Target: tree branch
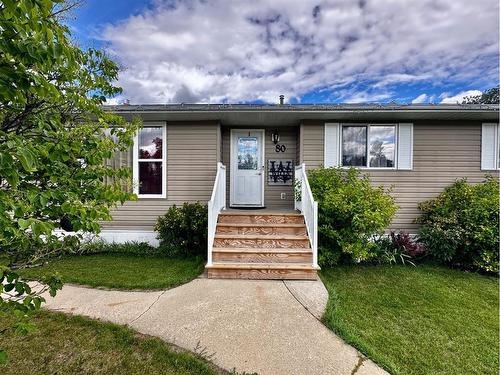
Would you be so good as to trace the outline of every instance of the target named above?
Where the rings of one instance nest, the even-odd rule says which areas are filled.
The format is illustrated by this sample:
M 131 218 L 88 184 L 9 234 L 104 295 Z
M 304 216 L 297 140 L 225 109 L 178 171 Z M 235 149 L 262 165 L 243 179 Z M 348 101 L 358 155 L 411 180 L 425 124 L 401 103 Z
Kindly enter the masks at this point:
M 77 0 L 71 3 L 66 2 L 67 5 L 63 6 L 59 9 L 55 11 L 53 11 L 50 15 L 49 13 L 49 18 L 56 17 L 64 13 L 66 13 L 83 4 L 83 0 Z M 58 7 L 54 7 L 55 10 Z

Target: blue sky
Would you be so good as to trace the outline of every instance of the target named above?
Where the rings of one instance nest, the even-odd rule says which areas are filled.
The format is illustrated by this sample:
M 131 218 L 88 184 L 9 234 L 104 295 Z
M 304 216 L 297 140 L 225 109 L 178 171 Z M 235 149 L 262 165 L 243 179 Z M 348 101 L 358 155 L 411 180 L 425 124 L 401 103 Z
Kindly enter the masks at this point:
M 85 2 L 72 12 L 72 15 L 69 21 L 73 36 L 83 46 L 101 47 L 106 45 L 101 39 L 100 33 L 105 25 L 114 24 L 125 20 L 130 17 L 142 13 L 140 12 L 151 7 L 152 2 L 143 0 L 85 0 Z
M 123 94 L 109 102 L 154 103 L 201 102 L 206 103 L 276 103 L 281 93 L 289 103 L 397 102 L 402 103 L 425 103 L 458 102 L 464 95 L 477 93 L 498 84 L 499 66 L 499 6 L 497 0 L 422 0 L 418 1 L 392 0 L 255 0 L 250 2 L 245 0 L 88 0 L 74 12 L 74 18 L 69 21 L 73 36 L 82 46 L 92 46 L 106 49 L 122 68 L 118 84 L 124 89 Z

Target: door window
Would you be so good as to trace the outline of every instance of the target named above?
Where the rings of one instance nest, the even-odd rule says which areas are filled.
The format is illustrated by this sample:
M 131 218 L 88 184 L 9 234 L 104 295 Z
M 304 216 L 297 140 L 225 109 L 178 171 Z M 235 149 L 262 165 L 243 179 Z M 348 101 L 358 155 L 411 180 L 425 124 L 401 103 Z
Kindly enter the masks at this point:
M 237 148 L 237 156 L 238 160 L 237 165 L 239 170 L 257 170 L 258 166 L 258 142 L 257 137 L 238 137 Z

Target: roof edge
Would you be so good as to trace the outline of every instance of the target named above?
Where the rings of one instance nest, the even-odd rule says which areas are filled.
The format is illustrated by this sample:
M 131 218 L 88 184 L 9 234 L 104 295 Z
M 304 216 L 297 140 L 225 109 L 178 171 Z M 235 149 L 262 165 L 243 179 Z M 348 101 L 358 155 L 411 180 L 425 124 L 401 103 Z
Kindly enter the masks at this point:
M 142 104 L 134 105 L 130 104 L 114 105 L 103 105 L 103 110 L 114 112 L 256 112 L 260 111 L 265 112 L 330 112 L 334 113 L 353 112 L 434 112 L 499 112 L 500 105 L 484 104 L 406 104 L 402 105 L 396 104 L 284 104 L 282 105 L 276 104 L 183 104 Z

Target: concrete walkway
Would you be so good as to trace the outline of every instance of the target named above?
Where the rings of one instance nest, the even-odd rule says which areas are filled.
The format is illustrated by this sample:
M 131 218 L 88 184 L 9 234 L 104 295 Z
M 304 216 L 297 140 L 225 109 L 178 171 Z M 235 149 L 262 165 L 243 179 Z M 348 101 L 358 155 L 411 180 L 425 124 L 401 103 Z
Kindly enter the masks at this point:
M 300 374 L 386 374 L 383 370 L 340 339 L 317 319 L 322 313 L 326 304 L 327 294 L 321 281 L 286 281 L 219 280 L 200 278 L 171 290 L 148 292 L 133 292 L 100 290 L 68 285 L 53 298 L 48 297 L 46 307 L 50 309 L 82 315 L 127 325 L 141 333 L 156 336 L 186 349 L 206 356 L 217 365 L 228 370 L 235 368 L 239 372 L 256 372 L 261 375 Z

